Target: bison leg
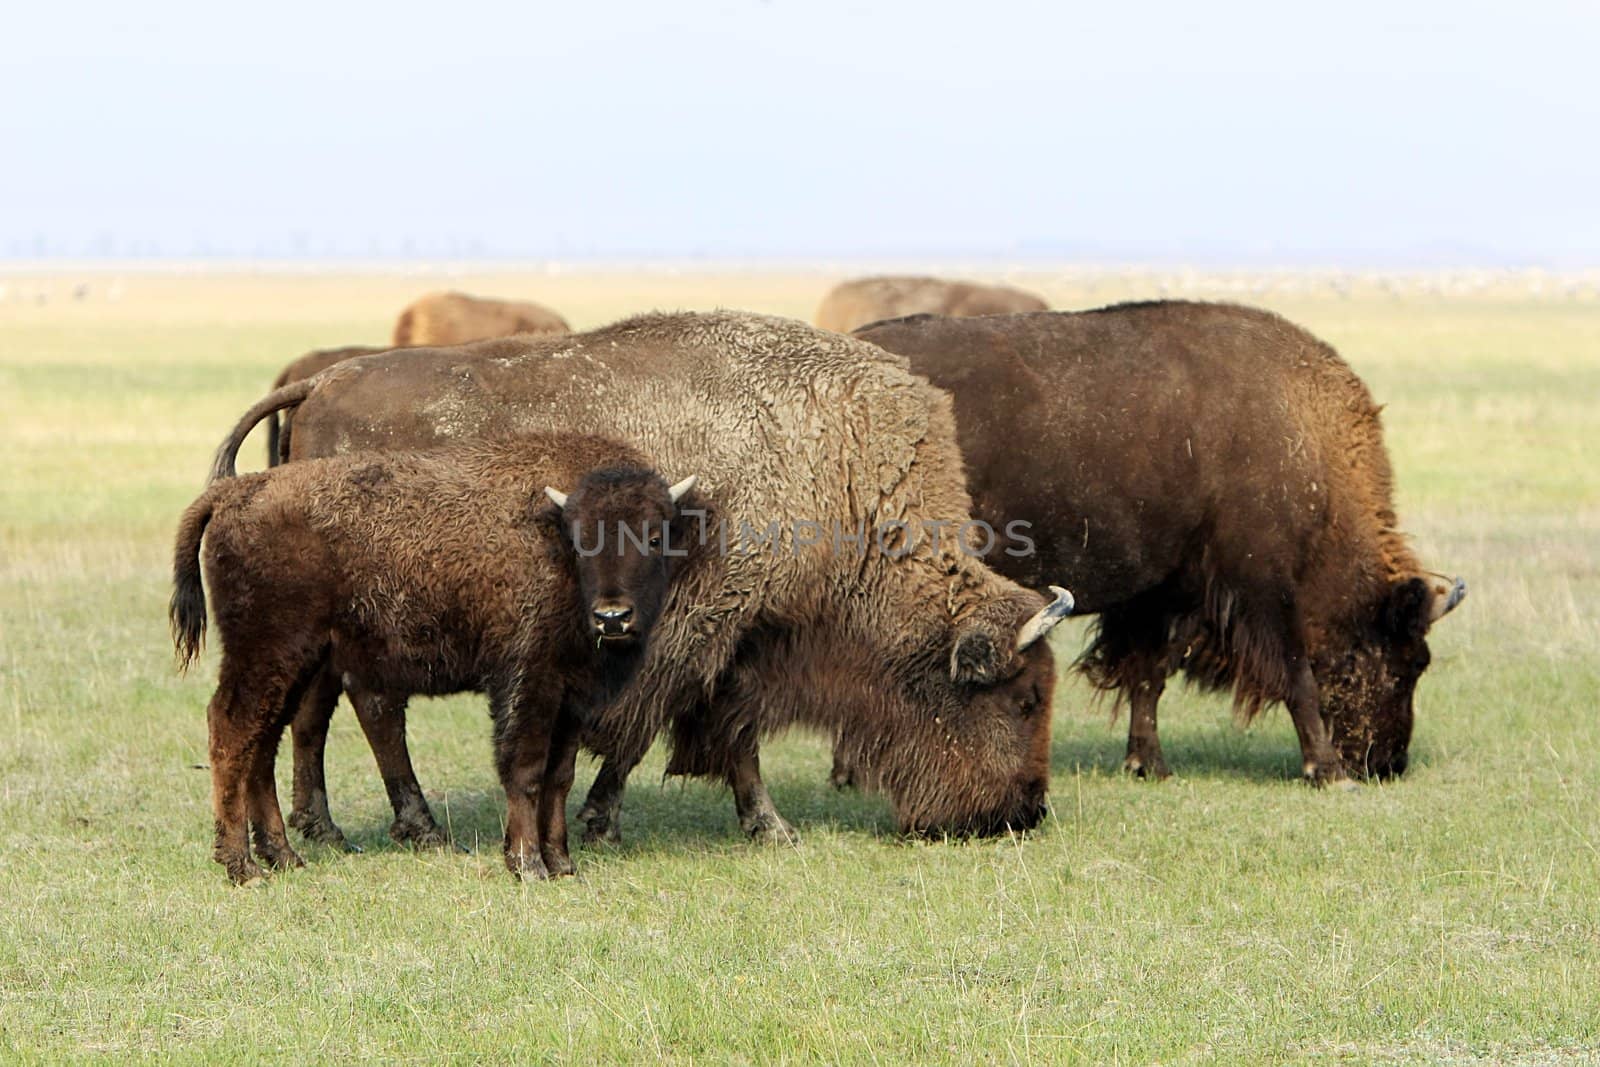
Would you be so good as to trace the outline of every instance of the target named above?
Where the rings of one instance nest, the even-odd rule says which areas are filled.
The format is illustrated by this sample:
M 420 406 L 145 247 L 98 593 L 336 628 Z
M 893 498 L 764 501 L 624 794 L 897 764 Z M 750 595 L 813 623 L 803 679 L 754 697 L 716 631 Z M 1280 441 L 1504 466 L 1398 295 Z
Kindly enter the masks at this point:
M 732 757 L 733 764 L 728 776 L 741 827 L 753 841 L 763 844 L 798 844 L 799 836 L 792 826 L 778 813 L 760 775 L 758 749 L 752 739 L 748 744 L 741 743 Z
M 552 874 L 544 860 L 540 817 L 542 785 L 546 777 L 551 745 L 551 715 L 541 706 L 542 702 L 525 696 L 508 701 L 494 700 L 495 737 L 494 742 L 496 765 L 506 795 L 507 807 L 504 853 L 507 869 L 524 881 L 548 879 Z
M 568 850 L 567 800 L 574 780 L 576 755 L 579 747 L 580 729 L 578 720 L 564 714 L 559 720 L 551 740 L 551 749 L 539 802 L 539 829 L 542 857 L 551 876 L 556 877 L 574 874 L 576 869 Z
M 1317 787 L 1336 783 L 1342 788 L 1354 788 L 1332 743 L 1322 715 L 1319 689 L 1310 666 L 1303 624 L 1295 607 L 1290 587 L 1285 585 L 1285 592 L 1271 599 L 1272 608 L 1262 603 L 1256 617 L 1275 620 L 1275 632 L 1282 635 L 1282 661 L 1287 679 L 1287 690 L 1283 696 L 1297 733 L 1302 755 L 1302 770 L 1304 777 Z
M 256 744 L 247 793 L 247 805 L 253 836 L 255 856 L 271 870 L 282 870 L 303 867 L 305 862 L 294 850 L 289 842 L 276 788 L 275 777 L 276 756 L 279 739 L 277 731 L 261 737 Z
M 395 816 L 390 829 L 390 837 L 398 843 L 417 848 L 443 848 L 449 845 L 448 837 L 435 821 L 413 769 L 405 736 L 406 700 L 402 697 L 364 691 L 350 690 L 349 694 L 359 721 L 376 761 Z
M 617 845 L 621 843 L 620 820 L 622 797 L 628 775 L 642 758 L 642 754 L 607 755 L 576 817 L 585 825 L 582 837 L 585 845 L 602 844 Z
M 1163 653 L 1168 638 L 1169 616 L 1159 605 L 1146 601 L 1120 606 L 1102 613 L 1099 637 L 1090 652 L 1091 672 L 1099 685 L 1113 685 L 1127 696 L 1129 707 L 1129 725 L 1124 770 L 1135 776 L 1157 780 L 1171 777 L 1159 741 L 1157 707 L 1165 686 L 1166 668 Z
M 1165 678 L 1153 672 L 1144 679 L 1134 685 L 1130 700 L 1129 734 L 1124 769 L 1135 776 L 1159 780 L 1169 778 L 1171 773 L 1164 761 L 1158 734 L 1157 705 L 1164 690 Z
M 264 871 L 252 860 L 249 848 L 249 819 L 254 771 L 258 770 L 258 749 L 264 736 L 281 727 L 279 717 L 289 687 L 278 682 L 268 670 L 239 671 L 225 658 L 219 685 L 209 704 L 207 712 L 215 837 L 213 856 L 234 884 L 246 884 L 263 878 Z
M 1338 755 L 1332 746 L 1328 731 L 1321 715 L 1318 689 L 1307 659 L 1301 654 L 1292 658 L 1290 687 L 1286 702 L 1296 729 L 1302 753 L 1304 777 L 1317 786 L 1336 785 L 1342 788 L 1355 788 L 1355 784 L 1348 776 Z
M 360 852 L 359 848 L 349 842 L 330 816 L 326 789 L 324 755 L 329 723 L 342 688 L 337 673 L 325 666 L 309 686 L 291 725 L 293 749 L 293 806 L 287 822 L 308 840 L 322 843 L 350 852 Z

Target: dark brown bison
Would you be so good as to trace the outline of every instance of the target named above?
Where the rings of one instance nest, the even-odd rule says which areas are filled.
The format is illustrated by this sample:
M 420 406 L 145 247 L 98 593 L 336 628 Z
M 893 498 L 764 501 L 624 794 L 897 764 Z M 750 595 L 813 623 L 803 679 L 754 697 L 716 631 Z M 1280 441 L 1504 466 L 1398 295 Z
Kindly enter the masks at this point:
M 626 682 L 664 605 L 672 559 L 665 551 L 673 523 L 688 541 L 677 504 L 694 479 L 669 488 L 634 451 L 602 438 L 546 434 L 434 451 L 317 460 L 213 484 L 182 516 L 177 539 L 170 621 L 184 667 L 199 651 L 207 623 L 199 553 L 205 536 L 205 576 L 223 647 L 218 688 L 208 707 L 217 860 L 236 884 L 262 875 L 250 854 L 247 829 L 253 828 L 256 855 L 272 869 L 303 865 L 287 840 L 273 782 L 273 763 L 280 732 L 319 671 L 343 676 L 364 726 L 402 713 L 409 695 L 480 691 L 490 695 L 496 765 L 507 796 L 505 860 L 512 873 L 537 878 L 570 873 L 564 811 L 581 724 Z M 569 496 L 546 486 L 577 484 Z
M 819 327 L 845 333 L 872 322 L 915 314 L 926 313 L 960 317 L 1042 311 L 1049 307 L 1044 300 L 1030 293 L 1009 287 L 917 276 L 879 276 L 851 280 L 839 284 L 825 296 L 816 313 L 814 321 Z
M 393 337 L 394 346 L 443 346 L 517 334 L 556 335 L 570 332 L 570 327 L 564 318 L 550 309 L 531 302 L 480 298 L 457 292 L 434 292 L 420 297 L 404 310 L 397 321 Z
M 1317 783 L 1343 779 L 1346 770 L 1390 776 L 1406 769 L 1416 681 L 1430 660 L 1426 632 L 1463 596 L 1466 586 L 1423 569 L 1398 527 L 1378 409 L 1364 385 L 1329 346 L 1275 314 L 1238 306 L 1161 301 L 1093 310 L 958 320 L 922 316 L 871 325 L 856 335 L 910 360 L 911 368 L 951 394 L 976 514 L 993 523 L 1027 520 L 1038 549 L 1032 556 L 989 555 L 995 568 L 1027 586 L 1064 575 L 1082 610 L 1099 614 L 1096 637 L 1081 661 L 1091 680 L 1131 704 L 1126 768 L 1156 778 L 1168 774 L 1157 736 L 1156 707 L 1167 677 L 1178 669 L 1205 688 L 1232 688 L 1236 709 L 1247 719 L 1271 701 L 1287 704 L 1299 736 L 1306 775 Z
M 385 350 L 379 347 L 357 345 L 314 350 L 292 361 L 281 371 L 271 386 L 276 389 L 292 382 L 310 378 L 326 368 L 344 360 Z M 278 465 L 285 446 L 281 440 L 280 421 L 276 414 L 267 421 L 267 466 Z
M 218 451 L 213 477 L 230 476 L 238 443 L 260 417 L 299 403 L 290 459 L 535 429 L 585 428 L 630 441 L 661 468 L 692 464 L 719 509 L 703 533 L 715 546 L 679 576 L 644 666 L 588 737 L 608 759 L 584 812 L 590 835 L 615 835 L 625 776 L 671 717 L 695 713 L 726 680 L 748 695 L 764 691 L 761 672 L 725 678 L 741 662 L 759 662 L 777 678 L 809 677 L 826 666 L 837 692 L 873 693 L 846 728 L 837 721 L 853 709 L 775 696 L 791 716 L 853 736 L 868 780 L 889 792 L 902 824 L 916 830 L 1025 828 L 1039 820 L 1045 790 L 1053 662 L 1040 638 L 1062 613 L 925 529 L 965 522 L 970 512 L 948 399 L 874 346 L 787 320 L 737 313 L 649 315 L 567 338 L 493 340 L 453 349 L 416 350 L 366 357 L 279 390 L 250 409 Z M 761 839 L 789 834 L 760 785 L 754 734 L 719 768 L 734 786 L 744 826 Z M 907 534 L 880 539 L 873 533 L 897 522 Z M 398 755 L 383 771 L 413 777 Z M 747 532 L 764 546 L 748 552 Z

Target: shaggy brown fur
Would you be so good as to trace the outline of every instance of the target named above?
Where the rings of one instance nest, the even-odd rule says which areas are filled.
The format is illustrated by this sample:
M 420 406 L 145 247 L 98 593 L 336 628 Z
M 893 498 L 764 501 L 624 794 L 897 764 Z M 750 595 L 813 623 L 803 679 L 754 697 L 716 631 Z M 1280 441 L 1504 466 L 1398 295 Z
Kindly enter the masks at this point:
M 1248 719 L 1269 702 L 1286 702 L 1299 732 L 1306 775 L 1319 782 L 1344 778 L 1345 770 L 1398 775 L 1406 766 L 1415 682 L 1427 663 L 1426 629 L 1465 589 L 1432 584 L 1395 524 L 1390 469 L 1376 406 L 1364 385 L 1330 347 L 1275 314 L 1237 306 L 1160 301 L 1075 313 L 1049 313 L 960 320 L 921 316 L 872 325 L 856 335 L 909 358 L 912 369 L 952 394 L 976 512 L 994 525 L 1026 519 L 1039 551 L 1027 558 L 991 555 L 993 566 L 1026 585 L 1068 581 L 1082 611 L 1099 613 L 1097 636 L 1081 662 L 1092 679 L 1131 704 L 1127 768 L 1143 775 L 1167 775 L 1156 731 L 1156 706 L 1166 678 L 1177 669 L 1207 688 L 1232 688 L 1240 715 Z
M 275 379 L 272 385 L 274 390 L 290 383 L 307 379 L 334 364 L 351 358 L 387 350 L 380 347 L 358 345 L 314 350 L 289 363 Z M 280 419 L 275 413 L 267 422 L 267 466 L 274 466 L 280 463 L 287 450 L 287 441 L 284 436 L 287 426 L 280 428 Z
M 283 390 L 257 405 L 221 446 L 213 471 L 229 475 L 239 440 L 266 411 L 300 402 L 291 459 L 543 427 L 586 427 L 631 441 L 660 467 L 693 469 L 720 509 L 710 538 L 780 526 L 775 551 L 713 551 L 678 578 L 643 668 L 590 737 L 610 758 L 585 809 L 591 835 L 616 833 L 622 780 L 672 714 L 690 713 L 714 691 L 741 647 L 769 630 L 801 635 L 807 659 L 784 668 L 799 677 L 820 669 L 809 651 L 823 646 L 812 628 L 830 628 L 854 641 L 856 654 L 829 667 L 860 692 L 893 677 L 897 697 L 859 705 L 861 746 L 908 827 L 992 826 L 1034 808 L 1048 771 L 1040 756 L 1050 717 L 1029 702 L 1034 691 L 1048 691 L 1053 667 L 1044 642 L 1018 653 L 1015 635 L 1043 605 L 1039 597 L 999 577 L 944 538 L 936 549 L 928 537 L 897 561 L 869 540 L 867 552 L 794 544 L 793 523 L 808 520 L 850 532 L 890 520 L 960 523 L 970 515 L 949 401 L 876 347 L 787 320 L 735 313 L 646 315 L 586 334 L 547 340 L 513 339 L 371 357 L 327 371 L 308 393 Z M 752 742 L 733 778 L 743 820 L 762 837 L 788 833 L 759 784 Z M 839 710 L 811 702 L 793 716 L 831 728 Z M 962 744 L 951 746 L 951 723 L 960 723 Z M 759 691 L 760 677 L 746 676 L 739 684 Z
M 681 541 L 687 535 L 664 481 L 646 468 L 639 453 L 601 437 L 542 434 L 421 453 L 324 459 L 213 484 L 183 515 L 178 532 L 170 613 L 180 660 L 185 667 L 199 651 L 207 622 L 198 555 L 205 534 L 205 573 L 223 649 L 218 687 L 208 709 L 217 859 L 235 883 L 261 876 L 246 839 L 253 826 L 256 855 L 271 868 L 302 865 L 286 837 L 271 772 L 282 727 L 319 671 L 344 678 L 365 727 L 401 716 L 408 695 L 475 690 L 490 695 L 496 763 L 507 797 L 506 863 L 515 874 L 540 878 L 572 872 L 566 845 L 565 806 L 581 724 L 624 685 L 662 608 L 672 565 L 661 544 L 672 522 Z M 598 544 L 597 532 L 620 522 L 642 535 L 591 555 L 573 548 Z M 545 485 L 574 486 L 561 509 L 545 499 Z
M 924 313 L 961 317 L 1040 311 L 1047 310 L 1048 304 L 1036 295 L 1009 287 L 917 276 L 881 276 L 856 279 L 839 284 L 826 295 L 815 314 L 814 321 L 821 328 L 847 333 L 864 325 L 886 319 Z
M 444 346 L 518 334 L 556 335 L 570 332 L 570 327 L 564 318 L 552 310 L 532 302 L 480 298 L 457 292 L 434 292 L 420 297 L 402 312 L 396 324 L 393 339 L 395 346 Z

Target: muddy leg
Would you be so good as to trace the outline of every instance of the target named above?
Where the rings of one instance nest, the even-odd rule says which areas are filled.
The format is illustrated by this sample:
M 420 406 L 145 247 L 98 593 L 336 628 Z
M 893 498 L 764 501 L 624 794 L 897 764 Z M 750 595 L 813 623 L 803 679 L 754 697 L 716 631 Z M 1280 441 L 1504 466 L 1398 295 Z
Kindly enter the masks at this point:
M 778 813 L 760 775 L 758 749 L 753 741 L 747 744 L 740 742 L 738 750 L 733 756 L 733 765 L 728 777 L 741 827 L 755 842 L 763 844 L 798 844 L 799 836 L 792 826 Z
M 578 820 L 585 825 L 582 837 L 584 845 L 599 844 L 619 845 L 621 841 L 620 820 L 622 797 L 627 778 L 642 757 L 640 753 L 606 757 L 577 816 Z
M 418 848 L 449 847 L 448 837 L 435 821 L 413 769 L 405 736 L 406 701 L 404 697 L 353 690 L 349 695 L 379 768 L 395 817 L 389 833 L 396 842 Z
M 359 848 L 350 843 L 332 819 L 329 811 L 325 780 L 324 755 L 329 723 L 341 690 L 340 680 L 334 671 L 324 666 L 310 685 L 300 703 L 291 726 L 293 749 L 293 806 L 287 822 L 307 839 L 336 847 L 348 852 L 360 852 Z
M 549 760 L 541 793 L 539 810 L 541 853 L 550 876 L 557 877 L 576 873 L 568 850 L 567 801 L 575 774 L 575 761 L 579 743 L 580 728 L 576 720 L 564 714 L 559 720 L 551 740 Z

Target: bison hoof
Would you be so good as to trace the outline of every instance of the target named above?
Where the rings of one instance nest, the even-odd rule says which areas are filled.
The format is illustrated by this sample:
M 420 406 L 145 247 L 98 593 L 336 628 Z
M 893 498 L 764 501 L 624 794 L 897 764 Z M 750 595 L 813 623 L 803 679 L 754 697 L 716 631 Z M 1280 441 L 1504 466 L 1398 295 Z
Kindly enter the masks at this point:
M 396 820 L 390 827 L 390 837 L 398 843 L 416 850 L 439 850 L 452 848 L 452 843 L 445 833 L 436 823 L 405 820 Z
M 274 871 L 283 871 L 296 868 L 304 868 L 305 862 L 291 847 L 276 845 L 257 845 L 256 855 L 266 867 Z
M 508 870 L 523 883 L 549 880 L 553 875 L 541 857 L 535 854 L 518 854 L 508 852 L 505 857 Z
M 595 814 L 587 819 L 582 835 L 583 844 L 587 846 L 603 845 L 612 846 L 620 846 L 622 842 L 619 823 L 615 820 L 599 814 Z
M 757 817 L 751 825 L 745 828 L 752 842 L 762 845 L 799 845 L 801 836 L 787 821 L 774 812 Z
M 1144 755 L 1131 753 L 1125 757 L 1123 767 L 1125 772 L 1135 777 L 1151 780 L 1164 780 L 1172 776 L 1161 755 Z
M 340 828 L 326 815 L 314 815 L 308 812 L 297 811 L 290 814 L 287 820 L 288 825 L 299 832 L 305 840 L 332 847 L 347 853 L 361 853 L 362 849 L 347 839 Z
M 265 871 L 252 860 L 247 857 L 234 857 L 218 860 L 225 868 L 229 880 L 236 886 L 245 887 L 258 885 L 264 882 L 266 877 Z
M 1344 792 L 1359 790 L 1359 784 L 1347 775 L 1341 764 L 1317 764 L 1308 762 L 1303 769 L 1304 778 L 1314 786 L 1320 788 L 1329 788 Z
M 550 852 L 543 855 L 549 878 L 572 876 L 576 873 L 576 866 L 568 855 Z

